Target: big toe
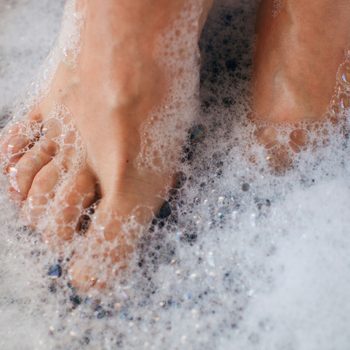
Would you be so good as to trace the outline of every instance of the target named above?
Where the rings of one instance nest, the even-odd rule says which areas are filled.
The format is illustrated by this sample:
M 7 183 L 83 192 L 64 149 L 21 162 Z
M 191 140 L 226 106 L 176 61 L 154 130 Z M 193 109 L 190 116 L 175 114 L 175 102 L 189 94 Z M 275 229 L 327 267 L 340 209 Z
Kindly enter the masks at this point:
M 103 210 L 104 202 L 98 209 L 98 210 L 84 241 L 84 251 L 77 249 L 75 255 L 72 259 L 69 271 L 72 285 L 81 291 L 85 292 L 92 288 L 104 288 L 112 283 L 117 275 L 128 267 L 132 254 L 135 250 L 136 242 L 140 235 L 140 228 L 123 222 L 117 215 L 110 215 L 107 211 Z

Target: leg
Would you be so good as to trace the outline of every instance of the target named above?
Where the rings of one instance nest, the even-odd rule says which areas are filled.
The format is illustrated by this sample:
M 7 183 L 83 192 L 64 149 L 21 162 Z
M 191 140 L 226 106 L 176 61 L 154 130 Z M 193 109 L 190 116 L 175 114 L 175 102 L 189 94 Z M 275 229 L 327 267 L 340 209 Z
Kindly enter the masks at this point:
M 262 0 L 257 26 L 257 42 L 255 60 L 253 92 L 254 104 L 254 117 L 258 124 L 267 123 L 271 126 L 266 128 L 257 133 L 261 142 L 270 146 L 275 142 L 277 137 L 274 125 L 281 123 L 293 125 L 302 122 L 312 122 L 324 118 L 335 92 L 337 72 L 340 66 L 345 60 L 345 53 L 350 47 L 350 32 L 349 28 L 350 10 L 350 3 L 345 0 L 312 0 L 308 1 L 298 0 L 283 0 L 278 11 L 274 12 L 275 0 Z M 296 129 L 290 136 L 290 146 L 296 150 L 305 144 L 307 136 L 305 131 Z
M 173 176 L 180 150 L 180 142 L 169 138 L 162 142 L 169 146 L 161 150 L 154 146 L 163 137 L 153 128 L 177 122 L 185 126 L 191 121 L 180 118 L 195 102 L 198 83 L 198 38 L 211 4 L 209 0 L 177 1 L 160 0 L 142 1 L 121 0 L 91 1 L 79 0 L 77 4 L 83 15 L 83 24 L 80 35 L 79 49 L 75 64 L 60 63 L 54 76 L 47 93 L 28 116 L 28 122 L 20 123 L 9 129 L 2 144 L 3 170 L 8 174 L 13 195 L 21 200 L 25 211 L 31 224 L 45 231 L 45 237 L 54 238 L 52 232 L 68 242 L 76 234 L 83 211 L 94 203 L 97 196 L 101 198 L 87 234 L 87 241 L 91 254 L 87 256 L 85 248 L 80 250 L 71 266 L 72 282 L 80 288 L 87 289 L 94 284 L 104 285 L 108 276 L 103 281 L 98 274 L 99 263 L 103 260 L 109 261 L 117 267 L 124 268 L 139 235 L 139 228 L 132 227 L 125 232 L 125 223 L 136 217 L 137 224 L 146 224 L 160 207 L 173 181 Z M 92 256 L 97 259 L 92 263 Z

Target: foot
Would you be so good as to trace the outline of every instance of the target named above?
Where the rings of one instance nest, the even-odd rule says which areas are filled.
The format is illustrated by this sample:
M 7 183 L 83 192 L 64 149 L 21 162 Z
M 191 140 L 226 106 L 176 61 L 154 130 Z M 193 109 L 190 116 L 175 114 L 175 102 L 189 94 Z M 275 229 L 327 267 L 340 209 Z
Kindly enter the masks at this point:
M 349 98 L 341 92 L 344 81 L 337 83 L 337 76 L 339 69 L 347 69 L 342 64 L 347 60 L 346 53 L 350 46 L 350 33 L 349 29 L 350 11 L 350 3 L 345 0 L 282 0 L 278 7 L 275 0 L 263 0 L 259 11 L 257 26 L 257 40 L 255 60 L 253 89 L 254 111 L 254 118 L 258 126 L 258 139 L 269 149 L 270 157 L 274 165 L 285 167 L 289 161 L 287 154 L 290 150 L 298 152 L 308 144 L 308 134 L 305 125 L 325 119 L 330 108 L 335 104 L 339 105 L 339 98 L 342 105 L 349 106 Z M 277 128 L 278 125 L 288 125 L 292 128 L 284 142 L 278 140 L 283 138 Z
M 3 170 L 9 179 L 11 196 L 19 201 L 30 224 L 44 233 L 45 239 L 55 246 L 61 241 L 70 241 L 84 229 L 84 218 L 95 210 L 88 231 L 73 257 L 70 269 L 73 285 L 86 291 L 93 285 L 105 286 L 110 274 L 125 268 L 144 224 L 148 223 L 167 197 L 167 190 L 171 187 L 183 136 L 166 138 L 158 133 L 167 132 L 166 125 L 185 128 L 191 122 L 186 113 L 195 103 L 198 74 L 198 36 L 211 3 L 202 0 L 169 2 L 165 0 L 144 1 L 105 1 L 102 7 L 100 2 L 80 0 L 77 5 L 83 16 L 78 54 L 73 64 L 61 61 L 47 91 L 25 121 L 12 125 L 3 137 L 1 148 L 3 163 Z M 102 262 L 107 262 L 109 271 L 102 276 L 99 270 Z

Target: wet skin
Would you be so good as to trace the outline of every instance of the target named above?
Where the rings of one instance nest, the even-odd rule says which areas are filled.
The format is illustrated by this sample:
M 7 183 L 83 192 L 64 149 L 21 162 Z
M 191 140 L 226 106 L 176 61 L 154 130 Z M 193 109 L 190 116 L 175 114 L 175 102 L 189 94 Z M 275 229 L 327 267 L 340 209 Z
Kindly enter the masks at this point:
M 148 208 L 138 212 L 139 223 L 145 225 L 162 204 L 167 192 L 173 182 L 173 168 L 165 168 L 160 172 L 136 166 L 135 161 L 141 150 L 140 128 L 152 109 L 162 106 L 172 79 L 178 79 L 165 70 L 156 54 L 156 47 L 159 33 L 165 33 L 186 4 L 186 0 L 116 1 L 81 1 L 77 3 L 85 12 L 79 52 L 76 66 L 60 63 L 47 93 L 29 114 L 27 120 L 13 125 L 2 138 L 1 149 L 4 173 L 9 177 L 11 197 L 20 203 L 31 226 L 36 227 L 48 201 L 53 203 L 48 227 L 40 227 L 46 240 L 71 241 L 76 236 L 82 212 L 100 198 L 93 221 L 88 230 L 89 244 L 97 249 L 91 253 L 97 260 L 93 261 L 90 257 L 74 256 L 69 269 L 73 285 L 85 291 L 94 286 L 105 287 L 110 276 L 108 271 L 102 279 L 96 261 L 108 260 L 119 269 L 124 269 L 139 237 L 139 232 L 123 232 L 122 222 L 135 212 L 135 208 Z M 344 59 L 344 51 L 349 47 L 350 33 L 347 28 L 350 11 L 350 2 L 342 0 L 285 0 L 278 12 L 274 13 L 274 0 L 264 0 L 261 4 L 257 24 L 257 41 L 254 64 L 253 91 L 253 118 L 257 125 L 257 140 L 272 151 L 276 166 L 287 166 L 286 147 L 298 151 L 308 143 L 306 131 L 295 127 L 286 145 L 278 145 L 278 125 L 285 123 L 296 125 L 301 121 L 312 122 L 323 118 L 334 92 L 336 72 Z M 62 169 L 69 171 L 74 168 L 76 152 L 73 146 L 78 134 L 80 136 L 85 156 L 78 170 L 56 191 Z M 203 10 L 198 16 L 196 30 L 198 39 L 212 3 L 208 1 L 200 1 Z M 64 105 L 69 111 L 61 124 L 49 117 L 57 105 Z M 74 130 L 65 134 L 63 143 L 58 144 L 57 139 L 63 132 L 63 124 L 72 125 Z M 102 253 L 100 247 L 104 241 L 112 243 Z M 197 47 L 195 42 L 192 49 L 195 56 Z

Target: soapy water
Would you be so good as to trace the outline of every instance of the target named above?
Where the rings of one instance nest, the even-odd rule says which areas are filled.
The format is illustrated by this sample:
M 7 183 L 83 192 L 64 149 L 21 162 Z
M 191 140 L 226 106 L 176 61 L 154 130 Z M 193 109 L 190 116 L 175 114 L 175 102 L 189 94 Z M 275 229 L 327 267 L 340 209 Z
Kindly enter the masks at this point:
M 314 150 L 296 153 L 294 168 L 281 175 L 272 174 L 266 160 L 266 149 L 251 142 L 255 129 L 246 121 L 249 110 L 249 86 L 256 5 L 254 1 L 226 1 L 217 1 L 206 26 L 201 41 L 202 64 L 201 77 L 201 110 L 191 130 L 184 151 L 180 189 L 173 191 L 173 201 L 162 209 L 165 218 L 171 211 L 170 218 L 156 220 L 139 244 L 137 253 L 127 273 L 108 294 L 82 295 L 69 286 L 66 271 L 68 256 L 59 258 L 43 244 L 39 235 L 24 226 L 5 194 L 1 193 L 1 232 L 0 349 L 117 349 L 121 348 L 178 349 L 348 349 L 350 344 L 349 296 L 350 242 L 348 231 L 350 216 L 349 159 L 346 134 L 347 106 L 340 99 L 341 112 L 344 122 L 339 126 L 325 125 L 321 130 L 328 132 L 327 142 L 310 132 L 319 144 Z M 0 4 L 0 42 L 2 47 L 0 60 L 1 114 L 7 119 L 17 98 L 31 80 L 49 51 L 58 30 L 63 2 L 8 1 Z M 340 69 L 340 80 L 345 77 L 343 93 L 347 90 L 347 79 Z M 255 162 L 249 161 L 249 154 L 254 154 Z

